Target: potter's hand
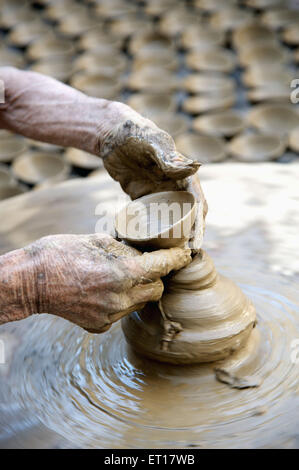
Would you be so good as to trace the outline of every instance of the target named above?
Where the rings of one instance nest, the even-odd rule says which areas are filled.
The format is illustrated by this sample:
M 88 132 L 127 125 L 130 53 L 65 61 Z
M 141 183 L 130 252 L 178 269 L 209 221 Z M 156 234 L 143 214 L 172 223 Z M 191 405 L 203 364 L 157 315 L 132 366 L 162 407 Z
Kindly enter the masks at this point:
M 24 248 L 0 257 L 0 323 L 24 318 L 35 313 L 48 313 L 60 316 L 76 324 L 90 332 L 99 333 L 108 330 L 111 324 L 131 312 L 144 306 L 146 302 L 159 300 L 163 292 L 163 284 L 160 278 L 166 275 L 173 269 L 179 270 L 190 262 L 190 250 L 175 248 L 144 254 L 115 240 L 108 235 L 98 234 L 96 235 L 57 235 L 45 237 Z
M 188 190 L 192 192 L 199 203 L 198 214 L 191 239 L 191 247 L 197 250 L 201 247 L 204 227 L 204 220 L 207 210 L 207 205 L 201 187 L 199 179 L 196 173 L 200 165 L 196 162 L 185 157 L 177 151 L 172 137 L 167 133 L 159 128 L 151 121 L 143 117 L 125 104 L 114 102 L 111 117 L 105 125 L 105 129 L 99 137 L 99 152 L 104 161 L 105 167 L 111 176 L 120 183 L 124 191 L 129 194 L 132 199 L 151 193 L 166 190 Z
M 198 170 L 199 164 L 183 156 L 177 152 L 172 138 L 165 132 L 123 103 L 109 101 L 90 97 L 56 80 L 38 73 L 18 70 L 12 67 L 0 67 L 0 79 L 4 81 L 5 93 L 5 103 L 0 105 L 0 126 L 34 139 L 68 147 L 76 147 L 103 158 L 105 167 L 113 178 L 120 182 L 122 187 L 133 199 L 152 192 L 183 189 L 191 190 L 199 202 L 199 212 L 196 225 L 192 235 L 193 241 L 192 247 L 197 250 L 201 246 L 203 225 L 207 207 L 198 176 L 193 174 Z

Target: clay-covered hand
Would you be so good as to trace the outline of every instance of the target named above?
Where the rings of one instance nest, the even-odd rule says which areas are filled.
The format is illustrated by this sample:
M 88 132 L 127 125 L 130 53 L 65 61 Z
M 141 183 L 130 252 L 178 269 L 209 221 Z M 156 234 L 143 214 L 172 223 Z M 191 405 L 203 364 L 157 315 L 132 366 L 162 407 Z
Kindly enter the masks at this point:
M 201 246 L 204 221 L 207 210 L 207 206 L 198 177 L 196 173 L 201 164 L 180 154 L 176 149 L 174 141 L 168 133 L 159 128 L 150 120 L 145 118 L 123 103 L 114 102 L 111 108 L 110 118 L 101 129 L 99 141 L 99 152 L 104 161 L 105 167 L 111 176 L 120 183 L 123 189 L 133 199 L 158 191 L 175 190 L 187 190 L 192 191 L 199 203 L 199 211 L 196 224 L 192 236 L 192 248 L 198 250 Z
M 144 306 L 146 302 L 159 300 L 163 292 L 163 284 L 160 278 L 166 275 L 172 270 L 179 270 L 190 262 L 190 251 L 177 248 L 142 254 L 137 250 L 117 241 L 108 235 L 103 234 L 93 235 L 56 235 L 42 238 L 25 249 L 27 254 L 33 262 L 33 270 L 36 281 L 36 300 L 34 309 L 39 313 L 49 313 L 60 316 L 76 324 L 90 332 L 99 333 L 107 330 L 113 323 L 129 313 Z

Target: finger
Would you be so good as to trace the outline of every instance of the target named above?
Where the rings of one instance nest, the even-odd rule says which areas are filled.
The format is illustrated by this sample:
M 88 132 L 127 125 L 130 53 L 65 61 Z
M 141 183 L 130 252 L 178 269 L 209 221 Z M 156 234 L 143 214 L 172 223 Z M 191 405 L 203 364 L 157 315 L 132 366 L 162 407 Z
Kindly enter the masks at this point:
M 87 236 L 87 237 L 91 244 L 111 255 L 117 258 L 123 256 L 128 257 L 132 257 L 141 255 L 141 252 L 134 248 L 130 246 L 116 240 L 109 235 L 105 234 L 93 234 Z
M 153 281 L 167 275 L 170 271 L 174 270 L 178 270 L 184 267 L 191 262 L 191 252 L 189 249 L 177 248 L 171 248 L 169 249 L 164 249 L 149 253 L 145 253 L 141 256 L 135 259 L 135 263 L 139 265 L 142 271 L 142 282 Z

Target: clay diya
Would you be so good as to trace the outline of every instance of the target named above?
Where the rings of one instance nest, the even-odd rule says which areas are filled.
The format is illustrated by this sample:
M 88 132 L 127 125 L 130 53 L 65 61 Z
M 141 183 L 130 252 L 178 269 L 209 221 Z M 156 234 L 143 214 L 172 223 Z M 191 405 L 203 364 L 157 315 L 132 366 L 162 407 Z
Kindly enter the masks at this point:
M 124 2 L 121 0 L 111 0 L 105 1 L 97 2 L 93 8 L 96 14 L 100 17 L 107 19 L 118 17 L 122 17 L 136 11 L 134 5 L 130 5 L 128 2 Z
M 195 0 L 194 3 L 195 7 L 206 12 L 212 12 L 228 8 L 232 8 L 236 6 L 238 2 L 237 0 L 227 0 L 224 2 L 220 0 Z
M 70 172 L 70 166 L 64 159 L 57 155 L 43 152 L 37 152 L 35 153 L 29 153 L 22 155 L 15 159 L 12 166 L 12 170 L 15 177 L 24 182 L 33 185 L 48 181 L 54 182 L 63 181 Z
M 258 24 L 251 24 L 244 27 L 234 30 L 232 36 L 232 41 L 234 46 L 238 51 L 246 49 L 252 46 L 252 44 L 256 45 L 261 44 L 277 44 L 278 42 L 276 37 L 274 33 L 269 29 L 265 26 Z
M 236 63 L 234 54 L 230 51 L 226 49 L 222 48 L 209 48 L 206 50 L 202 50 L 189 52 L 186 56 L 186 60 L 187 66 L 192 69 L 200 71 L 221 72 L 231 72 L 235 67 L 235 63 Z
M 56 21 L 61 19 L 65 17 L 70 14 L 70 12 L 74 13 L 76 11 L 86 13 L 86 7 L 83 5 L 79 5 L 76 1 L 72 0 L 51 0 L 44 10 L 44 16 L 48 19 L 54 20 Z
M 298 126 L 291 131 L 289 137 L 289 147 L 294 151 L 297 153 L 299 153 L 299 126 Z
M 162 51 L 162 53 L 166 51 L 166 52 L 173 49 L 173 42 L 169 39 L 162 35 L 156 32 L 148 33 L 140 33 L 135 35 L 131 38 L 129 46 L 129 50 L 132 55 L 141 56 L 149 52 L 154 56 L 158 54 Z
M 65 158 L 68 163 L 77 168 L 90 171 L 91 170 L 98 169 L 103 167 L 103 162 L 101 158 L 81 150 L 73 148 L 68 148 L 65 153 Z
M 236 100 L 236 95 L 232 92 L 221 95 L 222 94 L 209 93 L 190 97 L 185 99 L 182 104 L 182 109 L 186 112 L 192 114 L 199 114 L 204 112 L 222 109 L 229 108 L 233 106 Z
M 158 17 L 162 15 L 163 13 L 171 11 L 171 9 L 176 7 L 177 5 L 177 1 L 175 0 L 165 0 L 162 2 L 159 0 L 148 0 L 150 1 L 146 1 L 145 8 L 145 12 L 146 14 L 151 16 Z
M 296 23 L 288 25 L 285 29 L 282 34 L 283 41 L 288 44 L 294 46 L 295 46 L 299 45 L 299 21 L 296 22 Z
M 8 29 L 14 27 L 18 24 L 28 22 L 34 21 L 36 15 L 30 10 L 26 4 L 20 5 L 20 2 L 17 7 L 17 5 L 11 4 L 11 2 L 5 2 L 1 3 L 1 11 L 0 24 L 2 28 Z
M 270 101 L 280 101 L 289 102 L 290 96 L 290 87 L 284 84 L 270 83 L 269 85 L 265 85 L 258 87 L 256 87 L 248 91 L 247 94 L 248 99 L 253 102 Z
M 25 186 L 16 184 L 11 186 L 2 187 L 0 182 L 0 201 L 23 194 L 27 191 L 27 188 Z
M 245 4 L 248 6 L 258 9 L 266 9 L 272 7 L 280 7 L 284 5 L 285 0 L 245 0 Z
M 297 48 L 294 52 L 294 61 L 297 63 L 299 63 L 299 48 Z
M 78 45 L 79 49 L 86 50 L 96 50 L 96 54 L 109 55 L 114 55 L 118 54 L 123 42 L 120 38 L 114 36 L 106 32 L 102 26 L 100 27 L 94 28 L 82 34 L 78 41 Z
M 173 91 L 179 87 L 179 79 L 172 73 L 166 69 L 162 67 L 154 66 L 148 66 L 134 72 L 133 71 L 128 80 L 128 86 L 133 90 L 138 90 L 152 92 L 156 92 L 160 93 Z
M 232 156 L 239 160 L 247 162 L 257 162 L 274 160 L 282 156 L 286 148 L 286 140 L 278 136 L 273 135 L 251 134 L 243 134 L 236 137 L 230 142 L 229 149 Z
M 128 38 L 134 34 L 141 32 L 146 32 L 150 33 L 152 30 L 152 25 L 144 18 L 138 17 L 135 12 L 127 15 L 115 18 L 110 21 L 109 27 L 109 31 L 114 35 L 123 39 Z
M 130 96 L 127 102 L 129 106 L 130 106 L 138 112 L 147 116 L 151 116 L 158 113 L 163 112 L 171 112 L 175 110 L 176 106 L 176 102 L 175 98 L 173 94 L 149 94 L 137 93 Z
M 126 317 L 122 321 L 122 327 L 127 341 L 136 352 L 147 357 L 158 361 L 179 364 L 188 364 L 210 362 L 224 359 L 245 345 L 256 323 L 256 313 L 254 307 L 237 285 L 217 272 L 211 259 L 202 249 L 189 265 L 176 273 L 165 282 L 165 291 L 159 304 L 153 303 L 148 303 L 145 308 Z
M 230 137 L 240 132 L 244 129 L 245 125 L 244 119 L 240 114 L 235 111 L 230 110 L 215 113 L 211 113 L 195 118 L 192 123 L 193 129 L 196 131 L 213 136 L 226 137 Z
M 152 56 L 154 55 L 143 56 L 139 56 L 133 59 L 132 66 L 132 71 L 134 72 L 142 69 L 148 67 L 159 67 L 171 71 L 175 71 L 178 67 L 178 61 L 176 55 L 172 55 L 164 54 L 166 55 L 162 55 Z
M 73 65 L 73 69 L 77 72 L 78 71 L 84 71 L 91 74 L 98 73 L 108 76 L 114 77 L 114 76 L 123 73 L 127 66 L 127 61 L 125 56 L 119 53 L 116 55 L 107 55 L 103 56 L 102 54 L 95 51 L 91 51 L 82 54 L 78 56 Z
M 228 31 L 250 24 L 253 20 L 253 12 L 244 9 L 238 8 L 226 8 L 228 9 L 223 9 L 219 11 L 215 11 L 210 18 L 210 25 L 215 29 L 223 31 Z
M 71 81 L 71 85 L 76 88 L 77 88 L 88 95 L 96 97 L 110 100 L 117 99 L 119 95 L 121 87 L 121 83 L 119 79 L 108 77 L 104 75 L 99 73 L 89 74 L 82 73 L 78 73 L 72 77 Z
M 8 41 L 14 45 L 22 47 L 28 46 L 32 42 L 43 35 L 46 35 L 49 31 L 49 26 L 42 22 L 43 21 L 35 20 L 30 22 L 20 23 L 13 27 L 7 37 Z
M 182 32 L 181 41 L 182 46 L 187 49 L 197 49 L 209 47 L 210 48 L 217 46 L 221 46 L 225 40 L 225 36 L 223 32 L 218 30 L 215 30 L 206 26 L 204 27 L 192 26 Z
M 298 10 L 294 10 L 286 8 L 277 8 L 266 11 L 261 15 L 260 20 L 261 22 L 270 28 L 275 30 L 281 28 L 283 28 L 295 22 L 298 24 L 299 18 L 299 14 Z
M 96 17 L 94 17 L 87 12 L 83 12 L 76 10 L 70 14 L 69 14 L 61 19 L 58 25 L 58 29 L 64 34 L 69 37 L 76 37 L 93 28 L 97 27 L 102 22 Z
M 240 63 L 244 66 L 253 66 L 258 65 L 267 66 L 269 63 L 270 67 L 273 63 L 280 63 L 282 64 L 287 62 L 290 60 L 290 56 L 289 52 L 285 49 L 279 46 L 275 45 L 269 45 L 259 44 L 258 46 L 254 45 L 248 49 L 243 50 L 245 51 L 240 51 L 239 57 Z
M 188 128 L 188 120 L 183 116 L 179 114 L 176 114 L 164 111 L 151 115 L 150 118 L 157 126 L 168 133 L 173 137 L 177 136 L 185 132 Z
M 191 93 L 215 93 L 224 94 L 233 92 L 235 88 L 235 83 L 233 79 L 224 75 L 216 75 L 209 73 L 196 73 L 188 75 L 182 82 L 182 87 L 187 91 Z
M 26 151 L 28 146 L 27 145 L 25 139 L 19 138 L 12 135 L 11 136 L 3 134 L 5 135 L 0 136 L 0 162 L 11 162 L 12 160 Z
M 165 191 L 144 196 L 131 202 L 122 209 L 117 215 L 115 221 L 115 227 L 118 237 L 132 245 L 140 248 L 144 247 L 148 249 L 168 248 L 176 246 L 185 246 L 188 242 L 192 228 L 194 224 L 196 215 L 196 205 L 194 196 L 190 192 L 184 191 Z
M 267 134 L 279 135 L 288 134 L 292 130 L 299 125 L 299 115 L 294 108 L 294 106 L 281 104 L 266 104 L 253 107 L 248 114 L 248 123 Z
M 255 87 L 266 86 L 273 83 L 288 85 L 290 85 L 292 79 L 294 75 L 292 71 L 281 64 L 276 64 L 264 66 L 264 65 L 259 64 L 257 65 L 248 67 L 246 71 L 243 74 L 242 79 L 245 85 L 251 87 Z
M 61 39 L 54 36 L 55 35 L 50 34 L 50 35 L 43 37 L 38 38 L 37 40 L 30 44 L 25 54 L 32 60 L 36 60 L 43 59 L 50 57 L 59 57 L 61 56 L 69 58 L 74 54 L 75 48 L 72 42 L 65 39 Z
M 181 135 L 180 135 L 175 139 L 175 143 L 178 151 L 190 158 L 204 164 L 223 161 L 227 155 L 225 143 L 220 137 L 209 136 L 205 135 L 200 135 L 193 133 L 186 133 Z
M 173 38 L 180 34 L 184 34 L 187 28 L 200 28 L 204 26 L 203 21 L 199 15 L 195 15 L 184 7 L 180 6 L 176 8 L 173 8 L 169 11 L 165 12 L 160 19 L 158 27 L 162 35 Z
M 59 57 L 49 57 L 35 62 L 30 66 L 30 70 L 50 76 L 58 80 L 63 81 L 68 81 L 73 71 L 73 66 L 71 58 L 61 56 Z
M 20 67 L 18 68 L 24 67 L 25 63 L 23 55 L 19 52 L 8 48 L 4 43 L 0 47 L 0 66 L 9 66 Z

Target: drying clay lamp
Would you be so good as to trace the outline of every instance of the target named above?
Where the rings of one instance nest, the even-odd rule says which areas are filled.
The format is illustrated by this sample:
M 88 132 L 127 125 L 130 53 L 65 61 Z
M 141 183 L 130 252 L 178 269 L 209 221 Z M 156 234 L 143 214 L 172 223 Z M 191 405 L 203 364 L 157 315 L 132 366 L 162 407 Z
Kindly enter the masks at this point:
M 211 259 L 204 250 L 200 250 L 188 266 L 170 276 L 164 281 L 165 289 L 163 296 L 159 303 L 148 303 L 142 310 L 133 313 L 122 320 L 122 327 L 127 341 L 135 351 L 149 358 L 164 362 L 179 364 L 187 364 L 217 361 L 225 358 L 245 345 L 256 323 L 256 312 L 251 302 L 233 282 L 217 272 Z M 183 246 L 188 241 L 195 218 L 195 202 L 192 194 L 184 191 L 174 191 L 153 194 L 129 203 L 116 217 L 116 229 L 118 236 L 136 247 L 144 249 L 165 248 L 173 246 Z M 151 206 L 153 202 L 172 204 L 176 202 L 182 207 L 181 216 L 177 210 L 169 224 L 169 213 L 161 211 L 159 220 L 153 218 Z M 179 227 L 183 228 L 181 236 L 175 237 L 174 231 Z M 167 217 L 163 221 L 163 214 Z

